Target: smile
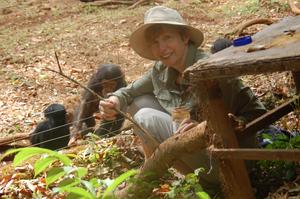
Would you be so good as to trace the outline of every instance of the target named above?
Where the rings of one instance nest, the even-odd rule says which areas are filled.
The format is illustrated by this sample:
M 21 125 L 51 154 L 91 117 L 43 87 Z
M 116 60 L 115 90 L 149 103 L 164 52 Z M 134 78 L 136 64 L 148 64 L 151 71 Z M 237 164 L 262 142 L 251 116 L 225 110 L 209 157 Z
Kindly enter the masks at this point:
M 169 53 L 160 57 L 163 59 L 168 59 L 172 54 L 173 53 Z

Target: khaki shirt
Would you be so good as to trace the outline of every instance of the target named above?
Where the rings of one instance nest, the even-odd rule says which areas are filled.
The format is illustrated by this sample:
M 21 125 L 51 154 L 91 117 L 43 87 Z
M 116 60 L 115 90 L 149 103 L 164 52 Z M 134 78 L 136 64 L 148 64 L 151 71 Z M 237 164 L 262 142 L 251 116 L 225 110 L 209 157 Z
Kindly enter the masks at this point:
M 187 108 L 191 111 L 195 111 L 200 103 L 195 93 L 191 89 L 191 85 L 189 85 L 188 80 L 184 79 L 180 85 L 176 84 L 176 79 L 178 78 L 179 72 L 172 68 L 165 66 L 161 61 L 157 61 L 152 68 L 143 76 L 126 87 L 122 88 L 112 94 L 118 97 L 120 101 L 121 109 L 126 106 L 132 103 L 134 98 L 145 94 L 153 94 L 157 99 L 161 106 L 170 114 L 175 107 L 183 106 Z M 265 108 L 257 99 L 253 94 L 249 87 L 245 87 L 239 78 L 228 78 L 220 80 L 220 85 L 224 98 L 225 102 L 228 106 L 230 111 L 234 114 L 247 122 L 252 120 L 265 112 Z M 204 52 L 198 49 L 194 45 L 189 45 L 188 52 L 185 63 L 186 68 L 197 62 L 197 60 L 209 57 Z M 202 120 L 200 117 L 198 120 Z

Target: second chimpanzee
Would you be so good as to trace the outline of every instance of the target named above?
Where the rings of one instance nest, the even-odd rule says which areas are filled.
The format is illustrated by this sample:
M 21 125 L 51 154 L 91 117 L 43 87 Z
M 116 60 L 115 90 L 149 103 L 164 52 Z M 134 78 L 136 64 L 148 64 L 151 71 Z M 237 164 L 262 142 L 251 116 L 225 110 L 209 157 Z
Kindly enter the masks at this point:
M 216 53 L 222 50 L 231 46 L 232 44 L 231 40 L 230 40 L 226 38 L 217 38 L 219 39 L 215 40 L 210 50 L 212 54 Z
M 66 117 L 66 111 L 63 105 L 59 104 L 51 104 L 51 105 L 47 107 L 44 111 L 44 115 L 46 119 L 38 124 L 36 128 L 30 135 L 30 141 L 32 145 L 44 148 L 55 150 L 62 148 L 68 145 L 70 132 Z
M 107 97 L 108 94 L 113 92 L 122 87 L 126 86 L 126 82 L 122 71 L 120 67 L 114 64 L 103 64 L 98 67 L 97 71 L 93 74 L 86 86 L 98 94 L 103 97 Z M 79 136 L 96 125 L 94 114 L 99 111 L 99 103 L 100 99 L 89 91 L 84 90 L 79 107 L 76 110 L 74 114 L 73 124 L 71 132 L 71 139 L 69 144 L 71 144 L 77 139 L 75 138 Z M 115 121 L 101 121 L 99 128 L 95 130 L 95 133 L 100 136 L 111 136 L 119 133 L 120 128 L 121 128 L 124 121 L 124 116 L 119 115 Z

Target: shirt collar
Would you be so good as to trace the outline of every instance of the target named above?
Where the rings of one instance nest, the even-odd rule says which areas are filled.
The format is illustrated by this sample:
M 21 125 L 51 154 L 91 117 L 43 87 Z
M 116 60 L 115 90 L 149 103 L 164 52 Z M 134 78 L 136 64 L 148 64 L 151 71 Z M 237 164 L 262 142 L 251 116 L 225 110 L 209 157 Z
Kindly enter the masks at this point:
M 185 62 L 185 69 L 186 69 L 194 64 L 196 61 L 197 48 L 192 44 L 190 44 L 189 43 L 188 50 Z M 188 80 L 184 78 L 182 81 L 182 84 L 186 85 L 190 84 L 187 82 L 189 82 Z
M 186 69 L 192 65 L 196 62 L 196 57 L 197 49 L 193 44 L 189 44 L 188 49 L 188 50 L 185 62 L 185 69 Z

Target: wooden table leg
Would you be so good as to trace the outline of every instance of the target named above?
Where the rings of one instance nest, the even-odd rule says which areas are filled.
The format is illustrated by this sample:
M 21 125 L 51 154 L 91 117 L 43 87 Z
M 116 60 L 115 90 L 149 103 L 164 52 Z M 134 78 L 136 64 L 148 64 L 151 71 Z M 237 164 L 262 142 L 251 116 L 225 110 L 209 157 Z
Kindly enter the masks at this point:
M 298 94 L 300 93 L 300 71 L 292 71 L 293 78 L 295 83 L 297 95 Z
M 238 142 L 232 126 L 229 120 L 228 116 L 228 112 L 223 100 L 221 91 L 217 82 L 215 81 L 205 81 L 201 87 L 204 86 L 199 91 L 199 93 L 201 100 L 205 100 L 207 103 L 207 118 L 208 126 L 213 129 L 213 132 L 218 134 L 221 136 L 224 147 L 229 148 L 239 148 Z M 233 199 L 255 199 L 254 194 L 252 188 L 245 165 L 244 160 L 232 159 L 220 159 L 220 169 L 224 177 L 225 182 L 225 194 L 228 198 Z

